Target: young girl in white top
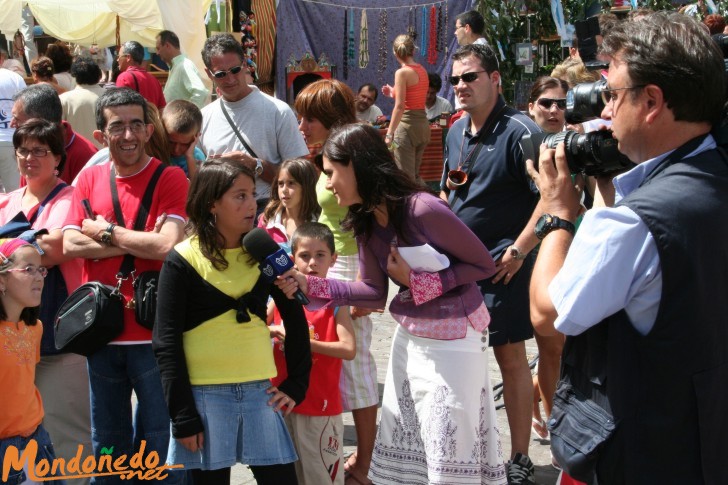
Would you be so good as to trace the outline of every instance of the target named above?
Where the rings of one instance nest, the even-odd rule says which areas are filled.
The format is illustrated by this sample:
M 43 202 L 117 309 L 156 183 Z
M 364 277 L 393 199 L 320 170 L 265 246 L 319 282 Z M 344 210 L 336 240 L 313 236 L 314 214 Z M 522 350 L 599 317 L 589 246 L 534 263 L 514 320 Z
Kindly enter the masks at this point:
M 259 220 L 258 227 L 265 229 L 271 236 L 287 253 L 291 254 L 290 240 L 297 227 L 304 223 L 316 220 L 320 211 L 316 195 L 316 183 L 318 179 L 318 174 L 313 164 L 306 160 L 301 158 L 287 160 L 283 162 L 279 171 L 272 182 L 271 198 Z

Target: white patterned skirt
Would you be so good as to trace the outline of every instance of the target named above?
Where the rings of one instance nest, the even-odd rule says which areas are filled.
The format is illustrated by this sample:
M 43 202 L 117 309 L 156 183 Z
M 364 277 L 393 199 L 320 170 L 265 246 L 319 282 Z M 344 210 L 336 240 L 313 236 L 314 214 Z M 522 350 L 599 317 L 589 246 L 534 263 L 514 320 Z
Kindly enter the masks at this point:
M 488 370 L 487 331 L 483 335 L 469 326 L 465 338 L 456 340 L 439 340 L 417 337 L 398 325 L 394 337 L 384 390 L 381 417 L 369 477 L 375 484 L 503 484 L 507 481 Z

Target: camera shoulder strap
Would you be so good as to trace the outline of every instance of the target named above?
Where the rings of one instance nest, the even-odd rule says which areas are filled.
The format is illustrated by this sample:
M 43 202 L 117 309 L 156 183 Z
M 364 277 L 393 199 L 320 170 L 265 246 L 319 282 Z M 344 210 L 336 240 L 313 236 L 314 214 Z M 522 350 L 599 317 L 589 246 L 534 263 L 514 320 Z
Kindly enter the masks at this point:
M 501 118 L 504 111 L 507 105 L 503 104 L 499 110 L 480 131 L 477 136 L 477 140 L 476 144 L 467 156 L 460 169 L 469 176 L 472 164 L 476 160 L 480 150 L 482 149 L 484 141 Z
M 139 231 L 143 230 L 151 207 L 155 187 L 165 168 L 165 164 L 160 164 L 153 174 L 144 193 L 132 230 Z M 112 162 L 110 170 L 110 187 L 112 199 L 112 203 L 117 223 L 121 227 L 126 227 L 121 208 L 116 183 L 116 176 L 114 167 Z M 124 255 L 118 276 L 124 278 L 134 270 L 134 256 L 128 253 Z
M 230 115 L 226 109 L 223 103 L 223 99 L 220 99 L 220 103 L 221 109 L 226 119 L 230 125 L 239 140 L 243 145 L 250 156 L 254 158 L 259 158 L 255 152 L 246 141 L 234 123 Z

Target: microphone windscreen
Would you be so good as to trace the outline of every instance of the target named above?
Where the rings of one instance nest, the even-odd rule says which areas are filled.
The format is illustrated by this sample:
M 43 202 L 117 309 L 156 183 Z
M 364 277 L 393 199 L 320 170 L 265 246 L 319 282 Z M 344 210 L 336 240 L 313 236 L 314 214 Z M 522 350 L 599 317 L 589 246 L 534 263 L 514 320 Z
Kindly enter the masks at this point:
M 280 249 L 280 247 L 263 228 L 254 228 L 243 237 L 243 246 L 254 259 L 260 262 Z

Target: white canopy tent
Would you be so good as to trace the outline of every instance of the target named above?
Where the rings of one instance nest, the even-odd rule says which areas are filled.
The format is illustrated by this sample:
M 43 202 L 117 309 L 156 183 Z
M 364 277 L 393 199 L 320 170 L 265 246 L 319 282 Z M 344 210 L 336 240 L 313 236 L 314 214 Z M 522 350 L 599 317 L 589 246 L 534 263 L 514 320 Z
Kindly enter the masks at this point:
M 167 29 L 176 33 L 180 39 L 181 51 L 203 69 L 200 53 L 206 37 L 204 18 L 212 0 L 1 0 L 3 6 L 0 10 L 0 32 L 10 38 L 22 23 L 22 9 L 27 3 L 36 21 L 47 34 L 61 40 L 87 46 L 94 44 L 104 47 L 116 45 L 117 20 L 121 42 L 135 40 L 147 47 L 154 48 L 156 35 L 162 30 Z

